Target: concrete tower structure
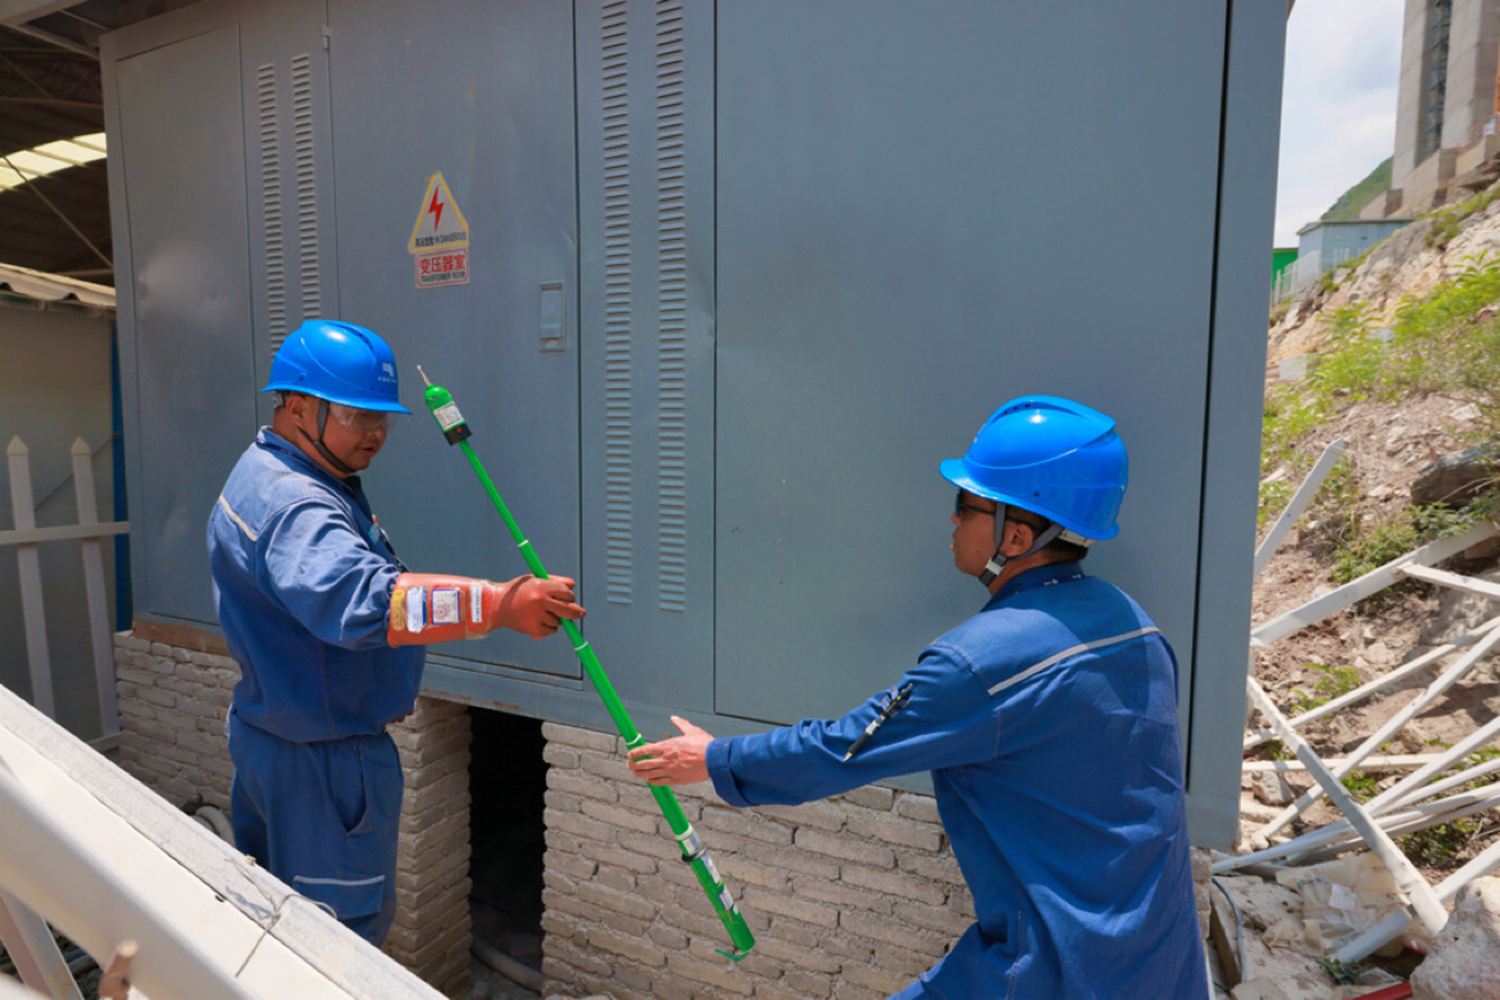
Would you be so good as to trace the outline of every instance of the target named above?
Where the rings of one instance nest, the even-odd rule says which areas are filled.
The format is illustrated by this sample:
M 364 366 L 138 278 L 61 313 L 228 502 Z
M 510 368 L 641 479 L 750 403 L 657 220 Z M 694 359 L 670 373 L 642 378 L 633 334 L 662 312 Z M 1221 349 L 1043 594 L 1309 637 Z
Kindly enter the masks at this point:
M 1500 64 L 1500 0 L 1406 0 L 1391 186 L 1401 192 L 1400 199 L 1383 194 L 1367 207 L 1365 215 L 1416 214 L 1445 202 L 1454 178 L 1489 158 L 1490 149 L 1482 148 L 1472 156 L 1461 155 L 1466 151 L 1489 146 L 1494 137 L 1484 135 L 1497 110 L 1497 68 Z

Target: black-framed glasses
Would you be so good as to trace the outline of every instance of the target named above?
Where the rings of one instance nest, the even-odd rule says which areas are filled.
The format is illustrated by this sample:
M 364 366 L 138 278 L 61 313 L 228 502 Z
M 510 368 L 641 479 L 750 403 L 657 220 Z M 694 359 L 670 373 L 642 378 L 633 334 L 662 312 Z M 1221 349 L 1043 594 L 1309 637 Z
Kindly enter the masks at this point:
M 967 510 L 986 515 L 993 516 L 997 513 L 997 508 L 991 508 L 987 509 L 963 502 L 963 491 L 961 490 L 955 495 L 954 514 L 959 517 L 962 518 L 962 511 Z

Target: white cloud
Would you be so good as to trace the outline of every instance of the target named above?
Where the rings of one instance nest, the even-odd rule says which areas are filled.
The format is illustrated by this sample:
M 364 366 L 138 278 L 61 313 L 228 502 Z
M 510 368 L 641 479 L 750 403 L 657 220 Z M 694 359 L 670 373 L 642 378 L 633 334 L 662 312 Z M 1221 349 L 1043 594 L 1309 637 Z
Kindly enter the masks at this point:
M 1391 154 L 1394 143 L 1396 97 L 1404 0 L 1298 0 L 1288 24 L 1275 230 L 1276 246 L 1296 246 L 1296 229 L 1318 218 L 1337 198 Z

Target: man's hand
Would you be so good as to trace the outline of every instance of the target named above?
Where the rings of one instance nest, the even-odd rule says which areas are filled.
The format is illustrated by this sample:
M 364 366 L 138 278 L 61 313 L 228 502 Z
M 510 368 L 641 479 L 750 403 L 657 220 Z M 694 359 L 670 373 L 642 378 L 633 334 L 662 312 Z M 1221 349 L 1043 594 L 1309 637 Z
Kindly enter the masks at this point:
M 487 623 L 492 628 L 503 626 L 538 639 L 553 635 L 559 627 L 561 619 L 582 619 L 587 611 L 577 603 L 574 592 L 575 580 L 557 575 L 544 580 L 527 574 L 501 585 L 504 594 L 498 607 Z
M 671 721 L 683 735 L 630 750 L 628 765 L 632 773 L 654 785 L 680 785 L 708 780 L 709 774 L 706 762 L 706 750 L 713 737 L 708 732 L 680 717 L 672 716 Z

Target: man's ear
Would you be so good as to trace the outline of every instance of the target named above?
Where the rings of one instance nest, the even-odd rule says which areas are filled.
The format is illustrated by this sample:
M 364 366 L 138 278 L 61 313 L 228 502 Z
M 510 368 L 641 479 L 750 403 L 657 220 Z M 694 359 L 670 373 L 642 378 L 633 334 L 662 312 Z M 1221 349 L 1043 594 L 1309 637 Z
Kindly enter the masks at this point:
M 1023 522 L 1007 519 L 1002 530 L 1002 553 L 1008 558 L 1018 557 L 1027 552 L 1034 541 L 1035 535 L 1034 529 L 1029 525 Z

